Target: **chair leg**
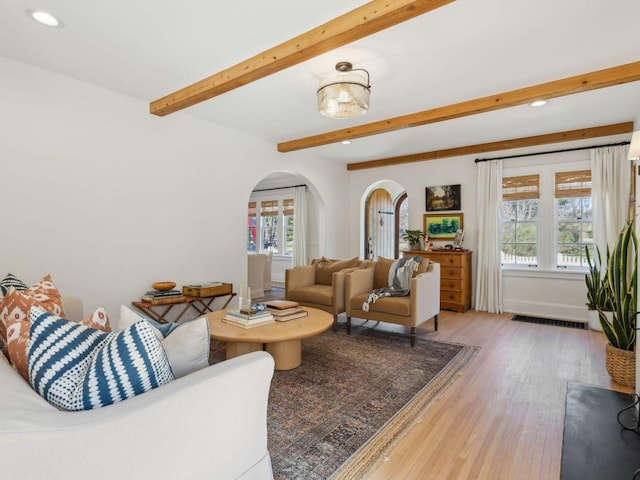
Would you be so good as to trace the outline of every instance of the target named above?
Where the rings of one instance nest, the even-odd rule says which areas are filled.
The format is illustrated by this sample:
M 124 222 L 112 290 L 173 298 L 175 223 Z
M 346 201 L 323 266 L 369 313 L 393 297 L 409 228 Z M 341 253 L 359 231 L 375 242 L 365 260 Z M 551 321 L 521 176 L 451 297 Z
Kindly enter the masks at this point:
M 438 314 L 436 314 L 434 318 L 435 331 L 438 331 Z
M 338 323 L 337 319 L 338 317 L 335 313 L 334 315 L 334 320 L 333 327 L 333 331 L 336 332 L 338 331 Z
M 350 335 L 351 333 L 351 317 L 347 316 L 347 334 Z
M 411 347 L 414 347 L 415 345 L 416 332 L 416 328 L 415 327 L 411 327 L 410 334 L 410 341 Z

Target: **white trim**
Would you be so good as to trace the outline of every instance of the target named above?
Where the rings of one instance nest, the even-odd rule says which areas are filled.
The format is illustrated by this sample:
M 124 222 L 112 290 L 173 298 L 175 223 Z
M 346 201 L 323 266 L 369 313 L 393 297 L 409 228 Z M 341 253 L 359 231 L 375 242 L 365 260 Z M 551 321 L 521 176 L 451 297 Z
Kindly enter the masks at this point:
M 553 304 L 534 301 L 510 300 L 504 299 L 504 310 L 511 313 L 523 315 L 577 322 L 588 323 L 587 310 L 585 306 L 580 307 L 562 304 Z

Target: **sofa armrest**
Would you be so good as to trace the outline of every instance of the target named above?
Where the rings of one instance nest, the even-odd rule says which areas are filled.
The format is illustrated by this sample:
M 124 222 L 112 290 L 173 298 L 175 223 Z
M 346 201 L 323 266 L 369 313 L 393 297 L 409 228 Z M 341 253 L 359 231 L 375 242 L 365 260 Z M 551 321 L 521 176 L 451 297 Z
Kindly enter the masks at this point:
M 350 316 L 350 299 L 355 296 L 364 293 L 370 292 L 373 288 L 375 268 L 365 268 L 363 269 L 357 269 L 347 274 L 345 281 L 345 302 L 347 316 Z
M 315 284 L 316 268 L 316 264 L 310 265 L 303 265 L 292 268 L 285 271 L 285 299 L 289 291 L 297 288 Z
M 432 263 L 428 272 L 422 273 L 411 279 L 411 311 L 415 312 L 414 317 L 417 325 L 428 319 L 438 314 L 440 310 L 440 263 Z
M 26 412 L 0 412 L 4 416 L 13 416 L 0 431 L 0 460 L 4 477 L 62 479 L 86 478 L 101 479 L 126 478 L 146 479 L 169 478 L 237 478 L 256 465 L 264 463 L 270 474 L 267 446 L 267 401 L 274 365 L 272 357 L 265 352 L 254 352 L 205 368 L 138 396 L 103 408 L 80 412 L 64 412 L 47 408 Z

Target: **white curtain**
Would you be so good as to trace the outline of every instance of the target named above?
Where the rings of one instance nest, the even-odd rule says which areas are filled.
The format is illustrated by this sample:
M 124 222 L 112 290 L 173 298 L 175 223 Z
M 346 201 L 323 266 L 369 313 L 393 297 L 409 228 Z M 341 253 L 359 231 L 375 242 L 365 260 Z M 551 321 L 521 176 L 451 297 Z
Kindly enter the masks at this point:
M 606 261 L 607 245 L 612 250 L 617 240 L 618 235 L 626 223 L 629 217 L 630 177 L 631 162 L 627 159 L 628 146 L 615 146 L 591 149 L 592 195 L 592 216 L 594 241 L 600 250 L 603 262 Z
M 502 287 L 501 250 L 500 242 L 502 189 L 502 160 L 492 160 L 478 163 L 477 208 L 477 215 L 479 228 L 478 235 L 475 310 L 501 314 L 503 310 Z
M 307 263 L 306 240 L 306 228 L 307 218 L 306 186 L 294 187 L 294 229 L 293 266 L 306 265 Z

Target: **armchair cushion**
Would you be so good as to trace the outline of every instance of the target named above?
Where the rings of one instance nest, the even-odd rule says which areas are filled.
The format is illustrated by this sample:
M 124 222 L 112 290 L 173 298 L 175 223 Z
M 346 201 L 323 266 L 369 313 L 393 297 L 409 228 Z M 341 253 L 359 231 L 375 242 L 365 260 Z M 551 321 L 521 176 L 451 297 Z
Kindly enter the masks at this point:
M 350 259 L 340 260 L 331 260 L 323 257 L 321 262 L 317 265 L 316 274 L 316 284 L 332 285 L 332 277 L 333 273 L 348 268 L 356 267 L 358 264 L 358 258 L 354 257 Z
M 295 296 L 292 300 L 299 302 L 304 302 L 329 306 L 333 306 L 333 289 L 332 285 L 317 284 L 309 286 L 300 287 L 295 290 Z
M 404 296 L 402 297 L 380 297 L 376 302 L 369 305 L 369 312 L 375 312 L 386 313 L 391 315 L 406 316 L 411 316 L 411 300 L 409 296 Z M 362 310 L 362 305 L 367 299 L 369 294 L 364 294 L 356 295 L 350 299 L 350 306 L 352 310 Z

